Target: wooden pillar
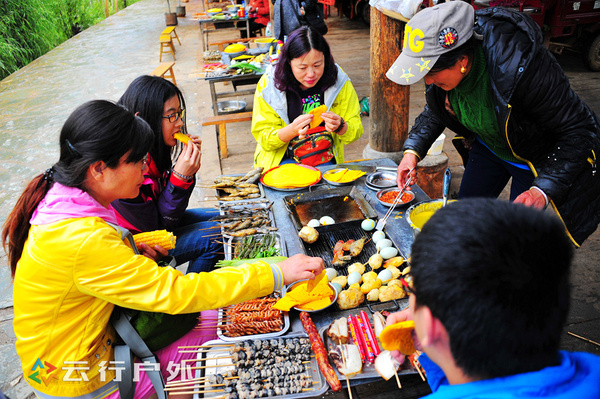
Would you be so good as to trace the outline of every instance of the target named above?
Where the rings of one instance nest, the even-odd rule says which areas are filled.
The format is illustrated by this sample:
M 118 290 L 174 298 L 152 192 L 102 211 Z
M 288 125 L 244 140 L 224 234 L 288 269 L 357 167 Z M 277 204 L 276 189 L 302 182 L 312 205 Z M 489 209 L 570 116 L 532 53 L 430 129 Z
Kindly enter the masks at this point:
M 108 18 L 109 16 L 109 0 L 105 0 L 104 5 L 105 13 L 105 17 Z
M 401 52 L 405 22 L 388 17 L 372 6 L 371 11 L 370 39 L 371 43 L 371 84 L 370 107 L 370 130 L 369 145 L 371 149 L 380 152 L 400 152 L 408 134 L 409 106 L 410 87 L 396 84 L 384 76 Z

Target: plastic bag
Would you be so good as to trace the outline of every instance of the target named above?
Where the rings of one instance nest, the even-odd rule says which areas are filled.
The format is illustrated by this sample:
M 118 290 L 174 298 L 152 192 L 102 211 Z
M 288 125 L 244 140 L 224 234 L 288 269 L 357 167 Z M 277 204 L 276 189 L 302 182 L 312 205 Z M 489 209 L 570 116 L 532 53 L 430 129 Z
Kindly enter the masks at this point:
M 407 19 L 411 18 L 419 11 L 422 0 L 370 0 L 369 4 L 384 13 L 386 9 L 400 14 Z

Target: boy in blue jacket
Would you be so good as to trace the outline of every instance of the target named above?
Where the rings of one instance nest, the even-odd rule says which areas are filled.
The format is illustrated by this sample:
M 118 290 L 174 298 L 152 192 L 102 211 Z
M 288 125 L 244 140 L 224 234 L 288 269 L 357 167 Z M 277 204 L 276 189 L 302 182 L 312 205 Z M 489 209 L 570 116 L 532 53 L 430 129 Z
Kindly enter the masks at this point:
M 547 213 L 526 206 L 493 199 L 476 198 L 457 201 L 436 212 L 416 238 L 412 248 L 412 291 L 409 301 L 409 310 L 389 315 L 388 324 L 412 318 L 415 323 L 415 332 L 424 353 L 419 359 L 427 374 L 429 384 L 433 393 L 426 398 L 600 398 L 600 357 L 587 353 L 559 351 L 560 336 L 567 317 L 570 296 L 569 277 L 573 248 L 559 219 Z

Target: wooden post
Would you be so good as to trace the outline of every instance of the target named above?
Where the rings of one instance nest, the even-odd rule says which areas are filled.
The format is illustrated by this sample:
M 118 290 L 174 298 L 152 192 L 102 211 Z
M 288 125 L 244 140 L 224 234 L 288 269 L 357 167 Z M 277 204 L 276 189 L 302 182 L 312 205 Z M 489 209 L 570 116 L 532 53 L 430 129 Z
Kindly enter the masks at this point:
M 108 18 L 109 16 L 109 0 L 105 0 L 104 4 L 105 12 L 105 17 Z
M 115 13 L 118 12 L 118 0 L 114 0 L 114 5 Z
M 376 152 L 400 152 L 408 134 L 410 87 L 396 84 L 384 76 L 401 52 L 405 22 L 388 17 L 372 6 L 371 13 L 371 74 L 370 116 L 369 120 L 370 128 L 369 147 Z

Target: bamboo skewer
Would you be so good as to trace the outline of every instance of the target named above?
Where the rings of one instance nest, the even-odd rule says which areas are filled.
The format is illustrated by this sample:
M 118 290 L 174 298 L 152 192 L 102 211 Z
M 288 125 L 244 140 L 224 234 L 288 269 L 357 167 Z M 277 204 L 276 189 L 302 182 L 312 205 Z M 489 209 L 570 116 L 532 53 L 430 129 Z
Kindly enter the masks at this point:
M 344 375 L 347 383 L 347 387 L 350 399 L 353 399 L 349 377 L 345 374 Z M 343 348 L 341 348 L 340 351 L 342 358 L 344 369 L 346 369 L 347 368 L 346 363 L 346 358 L 343 351 Z M 341 339 L 338 339 L 338 345 L 342 346 L 341 345 Z
M 399 389 L 402 389 L 401 383 L 399 379 L 399 377 L 396 369 L 394 369 L 394 372 L 397 383 Z
M 592 340 L 578 335 L 571 332 L 568 332 L 568 334 L 580 339 L 598 346 L 600 346 L 600 343 L 596 342 Z
M 418 363 L 416 362 L 418 361 L 413 361 L 412 364 L 416 369 L 418 372 L 422 380 L 422 381 L 426 381 L 426 379 L 422 372 Z
M 222 344 L 204 345 L 198 345 L 182 346 L 178 346 L 178 349 L 199 348 L 209 348 L 225 346 L 235 346 L 235 344 L 223 343 Z

